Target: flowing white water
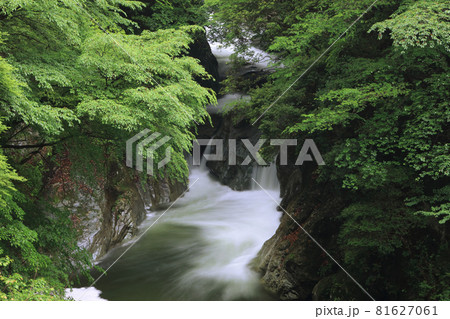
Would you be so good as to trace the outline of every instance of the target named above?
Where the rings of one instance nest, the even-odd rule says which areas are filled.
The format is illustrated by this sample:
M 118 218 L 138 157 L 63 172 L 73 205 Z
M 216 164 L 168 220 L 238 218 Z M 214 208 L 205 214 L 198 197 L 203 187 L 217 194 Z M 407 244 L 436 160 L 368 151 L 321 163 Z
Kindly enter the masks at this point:
M 242 101 L 248 101 L 250 98 L 250 96 L 239 93 L 235 93 L 231 94 L 226 94 L 221 97 L 217 99 L 217 105 L 208 105 L 207 108 L 208 113 L 213 114 L 221 113 L 223 111 L 228 109 L 233 102 Z
M 242 74 L 249 72 L 265 70 L 271 69 L 270 65 L 273 61 L 273 58 L 270 54 L 255 47 L 251 47 L 248 55 L 240 55 L 250 63 L 242 68 Z M 225 79 L 230 68 L 231 57 L 235 52 L 237 48 L 233 45 L 224 46 L 220 43 L 211 41 L 209 42 L 213 55 L 215 56 L 218 63 L 218 71 L 221 79 Z M 210 114 L 220 113 L 232 103 L 241 100 L 249 100 L 251 96 L 240 93 L 229 93 L 231 94 L 226 94 L 218 99 L 218 105 L 210 105 L 206 108 Z M 209 32 L 208 28 L 206 32 Z
M 224 77 L 226 73 L 229 69 L 228 65 L 231 59 L 231 55 L 235 53 L 236 47 L 233 45 L 224 46 L 220 43 L 214 42 L 210 42 L 211 51 L 215 55 L 219 65 L 219 74 Z M 248 55 L 242 55 L 240 56 L 250 62 L 249 69 L 253 69 L 260 70 L 268 69 L 273 61 L 274 57 L 262 50 L 255 47 L 250 47 L 249 50 Z
M 65 294 L 66 292 L 66 297 L 70 298 L 74 300 L 93 301 L 108 301 L 100 297 L 101 291 L 100 291 L 93 287 L 88 287 L 90 288 L 80 288 L 66 289 Z
M 193 226 L 200 230 L 203 242 L 207 243 L 196 257 L 192 268 L 182 276 L 181 284 L 187 288 L 206 279 L 203 294 L 208 290 L 211 292 L 221 287 L 223 291 L 220 299 L 251 298 L 259 286 L 257 274 L 250 270 L 249 264 L 256 255 L 265 241 L 273 235 L 279 223 L 279 214 L 276 210 L 276 205 L 265 193 L 258 191 L 235 192 L 212 179 L 206 171 L 194 171 L 190 179 L 198 179 L 198 185 L 194 185 L 188 197 L 189 202 L 183 213 L 170 216 L 169 221 L 184 225 Z M 273 196 L 277 197 L 279 192 L 273 191 Z
M 268 166 L 254 166 L 251 187 L 254 190 L 261 190 L 261 187 L 266 190 L 279 191 L 280 185 L 277 176 L 276 163 L 272 163 Z M 273 198 L 279 198 L 277 196 Z
M 222 47 L 217 43 L 211 42 L 210 44 L 213 55 L 216 57 L 218 64 L 218 71 L 221 78 L 224 79 L 226 75 L 229 68 L 230 57 L 234 52 L 234 47 Z M 211 105 L 207 106 L 207 111 L 211 114 L 215 114 L 220 113 L 228 107 L 231 103 L 236 102 L 240 100 L 248 100 L 250 97 L 241 93 L 229 93 L 231 94 L 226 94 L 218 98 L 217 105 Z
M 258 276 L 248 265 L 257 254 L 264 242 L 273 235 L 279 224 L 280 213 L 276 209 L 276 204 L 263 190 L 254 190 L 238 192 L 222 185 L 211 177 L 206 170 L 194 169 L 190 177 L 192 187 L 189 192 L 174 205 L 110 270 L 107 275 L 96 284 L 96 288 L 83 296 L 83 300 L 99 300 L 100 297 L 109 300 L 230 300 L 271 299 L 260 287 Z M 102 266 L 106 268 L 110 264 L 124 251 L 125 245 L 112 251 L 105 259 Z M 272 180 L 273 176 L 269 178 L 269 169 L 255 175 L 263 185 L 275 185 L 267 182 Z M 141 227 L 141 231 L 149 227 L 162 212 L 160 212 L 145 221 Z M 71 294 L 78 301 L 83 291 L 74 290 Z M 273 189 L 269 191 L 274 198 L 278 198 L 279 192 Z

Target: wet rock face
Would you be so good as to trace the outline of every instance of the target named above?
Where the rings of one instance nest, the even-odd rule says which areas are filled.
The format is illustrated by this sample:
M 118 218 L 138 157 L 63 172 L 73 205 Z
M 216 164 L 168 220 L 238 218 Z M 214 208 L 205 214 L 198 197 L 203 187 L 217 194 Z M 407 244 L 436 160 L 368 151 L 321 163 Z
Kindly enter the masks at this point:
M 267 289 L 278 296 L 283 300 L 304 300 L 319 299 L 318 295 L 326 288 L 316 286 L 321 280 L 320 269 L 329 266 L 333 267 L 336 265 L 328 265 L 331 261 L 312 239 L 303 231 L 299 224 L 318 242 L 330 252 L 335 251 L 338 229 L 337 215 L 344 205 L 340 196 L 333 196 L 332 188 L 325 185 L 318 185 L 315 180 L 315 176 L 311 174 L 314 168 L 308 167 L 278 166 L 278 172 L 283 199 L 281 205 L 287 213 L 283 213 L 280 225 L 274 236 L 264 244 L 255 261 L 254 268 L 262 275 L 261 281 Z M 321 281 L 324 287 L 325 282 Z
M 261 281 L 266 289 L 283 300 L 326 300 L 330 298 L 326 294 L 333 282 L 329 277 L 323 277 L 320 271 L 324 268 L 330 268 L 339 271 L 329 258 L 296 223 L 297 222 L 330 253 L 336 251 L 337 236 L 339 229 L 339 221 L 336 217 L 345 206 L 342 195 L 336 193 L 336 189 L 333 185 L 319 184 L 314 173 L 316 168 L 314 164 L 306 163 L 302 166 L 288 165 L 282 166 L 277 163 L 277 173 L 280 184 L 281 205 L 288 214 L 283 213 L 280 225 L 276 232 L 264 245 L 251 266 L 261 275 Z M 207 162 L 207 166 L 212 174 L 216 176 L 220 182 L 236 190 L 242 190 L 250 188 L 253 166 L 228 166 L 228 160 L 220 162 Z M 261 134 L 249 124 L 244 122 L 233 124 L 233 117 L 227 116 L 219 121 L 215 132 L 207 131 L 216 138 L 229 139 L 250 139 L 254 145 L 256 141 Z M 248 154 L 243 144 L 240 149 L 238 143 L 237 154 L 237 163 L 241 163 Z M 292 154 L 288 154 L 288 163 L 295 163 L 296 157 L 295 151 L 292 147 Z M 229 149 L 225 142 L 224 153 L 227 156 Z M 200 135 L 205 130 L 199 130 Z
M 133 170 L 115 162 L 107 163 L 106 174 L 97 176 L 95 183 L 87 183 L 87 176 L 79 175 L 62 180 L 57 178 L 63 170 L 71 169 L 61 165 L 55 170 L 46 187 L 45 195 L 55 206 L 69 210 L 75 227 L 80 231 L 79 246 L 88 250 L 93 256 L 93 260 L 98 260 L 112 248 L 124 240 L 136 235 L 138 228 L 150 210 L 158 210 L 177 198 L 186 188 L 186 184 L 177 182 L 171 183 L 166 180 L 156 180 L 149 176 L 145 176 L 145 180 Z
M 242 122 L 235 124 L 229 116 L 227 116 L 220 121 L 216 131 L 213 134 L 214 139 L 223 139 L 223 145 L 224 161 L 209 161 L 205 164 L 212 174 L 223 184 L 228 186 L 234 190 L 245 190 L 250 188 L 253 169 L 252 162 L 248 165 L 241 165 L 244 160 L 250 155 L 244 144 L 240 142 L 243 139 L 249 139 L 253 145 L 256 143 L 260 136 L 260 132 L 246 122 Z M 229 165 L 229 150 L 230 152 L 228 141 L 229 139 L 233 139 L 237 140 L 236 147 L 236 165 Z
M 219 79 L 220 81 L 218 63 L 215 56 L 213 55 L 205 33 L 197 33 L 194 39 L 194 41 L 191 45 L 189 51 L 189 55 L 199 60 L 201 64 L 205 69 L 212 77 L 211 79 L 198 79 L 198 81 L 201 85 L 212 89 L 217 92 L 218 92 L 220 88 Z

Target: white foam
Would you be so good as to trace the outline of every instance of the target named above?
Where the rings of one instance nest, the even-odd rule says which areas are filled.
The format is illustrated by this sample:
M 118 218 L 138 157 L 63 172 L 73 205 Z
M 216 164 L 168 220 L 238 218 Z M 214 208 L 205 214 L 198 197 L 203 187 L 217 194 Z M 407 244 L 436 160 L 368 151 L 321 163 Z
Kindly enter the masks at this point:
M 279 224 L 280 214 L 276 209 L 277 203 L 263 191 L 234 191 L 212 179 L 206 171 L 197 169 L 192 171 L 191 181 L 199 180 L 190 190 L 187 196 L 180 201 L 180 205 L 172 211 L 166 222 L 194 226 L 198 228 L 205 243 L 208 243 L 196 258 L 194 267 L 185 273 L 181 284 L 187 286 L 193 285 L 200 279 L 209 279 L 227 284 L 224 299 L 243 294 L 251 294 L 252 290 L 259 284 L 257 275 L 249 268 L 249 264 L 261 248 L 265 241 L 274 234 Z M 279 199 L 279 191 L 272 188 L 268 191 L 274 199 Z M 246 292 L 241 291 L 245 287 Z
M 65 290 L 65 292 L 66 298 L 70 298 L 76 301 L 107 301 L 107 300 L 100 297 L 100 295 L 102 292 L 94 287 L 90 287 L 88 288 L 69 288 Z
M 191 187 L 184 197 L 179 199 L 161 219 L 154 225 L 155 219 L 161 217 L 162 211 L 149 218 L 140 226 L 141 232 L 153 225 L 147 236 L 141 239 L 142 243 L 124 256 L 123 264 L 118 263 L 115 267 L 119 267 L 119 272 L 102 279 L 113 284 L 103 286 L 106 295 L 113 300 L 120 298 L 123 289 L 134 289 L 133 285 L 146 296 L 149 289 L 148 300 L 153 300 L 155 292 L 160 294 L 157 298 L 172 300 L 210 300 L 233 300 L 258 298 L 260 284 L 258 274 L 253 271 L 249 265 L 263 245 L 275 232 L 279 225 L 281 213 L 276 210 L 279 191 L 276 187 L 273 166 L 261 171 L 261 184 L 274 186 L 267 190 L 271 197 L 262 190 L 234 191 L 211 177 L 206 168 L 196 168 L 191 170 L 190 181 Z M 99 296 L 102 292 L 94 288 L 80 288 L 66 294 L 77 300 L 104 300 Z M 183 230 L 187 236 L 185 241 L 170 241 L 171 230 L 178 231 Z M 163 253 L 151 245 L 146 245 L 145 241 L 156 243 L 168 241 L 169 245 Z M 155 288 L 150 285 L 144 287 L 137 282 L 145 280 L 146 276 L 156 276 L 149 282 L 156 283 Z M 172 270 L 169 276 L 158 267 L 166 267 Z M 133 298 L 140 301 L 141 295 L 131 297 L 127 295 L 126 299 Z M 159 283 L 165 287 L 163 291 L 157 292 Z M 109 256 L 113 261 L 121 251 Z M 120 277 L 120 285 L 114 282 Z M 168 296 L 162 295 L 169 292 Z

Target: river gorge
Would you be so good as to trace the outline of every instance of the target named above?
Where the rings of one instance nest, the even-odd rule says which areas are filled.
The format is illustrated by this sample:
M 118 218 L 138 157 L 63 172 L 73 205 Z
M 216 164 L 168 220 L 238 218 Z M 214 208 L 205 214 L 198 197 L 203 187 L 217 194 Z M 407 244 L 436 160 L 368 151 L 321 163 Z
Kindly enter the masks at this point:
M 234 189 L 221 184 L 221 180 L 215 177 L 204 159 L 199 167 L 190 166 L 189 186 L 186 193 L 167 208 L 156 211 L 148 211 L 136 234 L 111 250 L 97 261 L 98 266 L 109 271 L 91 287 L 67 289 L 67 295 L 77 300 L 273 300 L 278 298 L 265 289 L 260 282 L 260 276 L 251 265 L 266 240 L 273 236 L 279 225 L 281 214 L 277 209 L 277 203 L 274 199 L 280 200 L 280 187 L 275 164 L 265 167 L 259 167 L 254 164 L 244 168 L 252 173 Z M 226 79 L 230 57 L 234 52 L 232 47 L 223 47 L 218 43 L 210 43 L 211 51 L 216 59 L 219 78 Z M 220 96 L 217 105 L 208 106 L 208 112 L 212 115 L 220 118 L 217 127 L 209 130 L 216 130 L 222 126 L 222 111 L 231 103 L 248 97 L 237 92 Z M 269 55 L 255 48 L 258 52 L 261 61 L 247 66 L 241 72 L 263 71 L 268 65 Z

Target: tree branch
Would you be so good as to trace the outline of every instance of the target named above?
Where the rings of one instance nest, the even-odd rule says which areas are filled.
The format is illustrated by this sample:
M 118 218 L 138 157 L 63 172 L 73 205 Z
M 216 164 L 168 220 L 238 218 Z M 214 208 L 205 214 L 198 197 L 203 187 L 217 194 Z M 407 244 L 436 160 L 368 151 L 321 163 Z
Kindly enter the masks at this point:
M 38 144 L 18 145 L 14 145 L 10 144 L 2 145 L 1 147 L 5 149 L 23 149 L 36 148 L 40 148 L 48 146 L 53 146 L 66 140 L 70 138 L 70 136 L 68 136 L 54 142 L 43 142 Z

